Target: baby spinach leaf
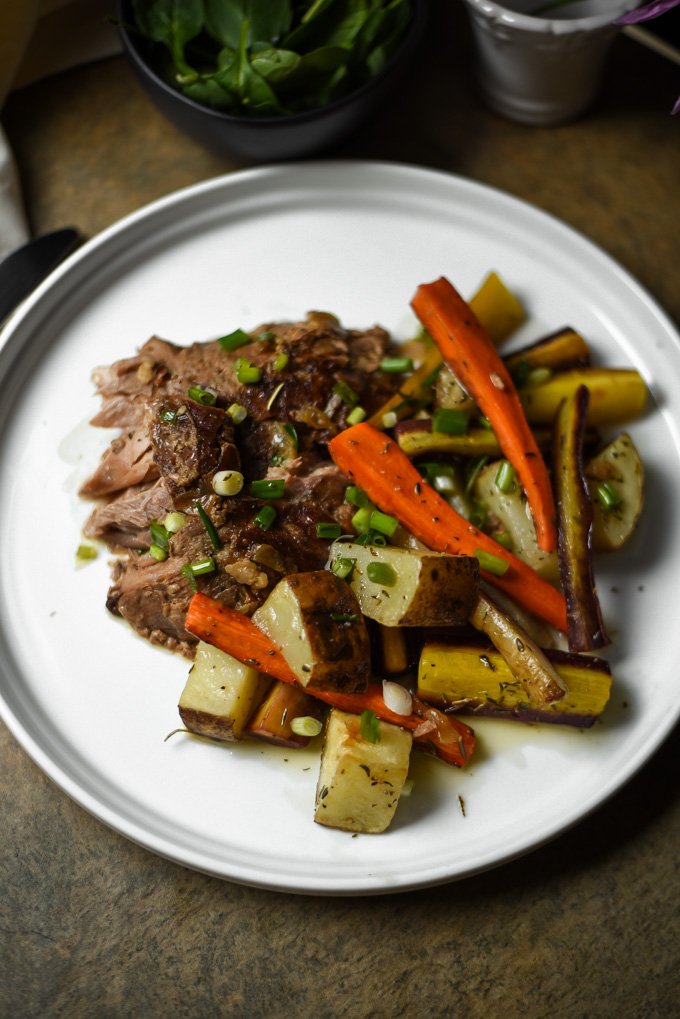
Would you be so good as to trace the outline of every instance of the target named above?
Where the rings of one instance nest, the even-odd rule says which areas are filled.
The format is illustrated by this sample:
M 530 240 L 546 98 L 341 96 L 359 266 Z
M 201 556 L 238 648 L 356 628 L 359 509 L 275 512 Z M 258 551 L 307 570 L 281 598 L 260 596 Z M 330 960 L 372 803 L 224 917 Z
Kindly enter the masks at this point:
M 254 112 L 265 113 L 279 113 L 283 112 L 276 95 L 269 84 L 250 63 L 247 46 L 248 22 L 243 21 L 238 47 L 230 63 L 214 75 L 214 80 L 224 89 L 236 97 L 244 107 Z
M 206 29 L 221 44 L 235 49 L 239 44 L 242 23 L 248 20 L 249 28 L 247 40 L 248 47 L 257 41 L 274 42 L 290 30 L 293 14 L 290 0 L 204 0 Z
M 265 49 L 258 50 L 252 54 L 251 61 L 253 68 L 272 85 L 276 85 L 289 78 L 296 70 L 303 58 L 291 51 L 270 47 Z
M 200 33 L 203 27 L 203 0 L 140 0 L 133 0 L 133 11 L 136 23 L 141 33 L 151 40 L 166 45 L 180 74 L 190 75 L 194 72 L 185 59 L 185 46 Z

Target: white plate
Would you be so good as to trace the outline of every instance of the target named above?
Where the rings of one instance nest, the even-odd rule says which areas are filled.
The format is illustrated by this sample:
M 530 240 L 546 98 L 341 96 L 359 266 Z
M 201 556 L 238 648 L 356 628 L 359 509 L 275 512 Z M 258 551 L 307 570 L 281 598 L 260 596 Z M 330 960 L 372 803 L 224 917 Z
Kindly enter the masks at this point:
M 489 868 L 535 847 L 583 817 L 621 786 L 650 756 L 678 718 L 677 564 L 680 560 L 680 442 L 680 345 L 674 329 L 645 292 L 602 252 L 559 222 L 508 196 L 454 176 L 390 164 L 322 162 L 251 170 L 210 181 L 156 202 L 96 237 L 53 274 L 4 333 L 0 364 L 0 620 L 2 716 L 28 753 L 61 788 L 105 823 L 158 854 L 213 875 L 273 889 L 331 894 L 378 892 L 435 884 Z M 415 788 L 386 835 L 354 837 L 317 826 L 312 819 L 318 753 L 277 751 L 244 744 L 232 749 L 183 736 L 163 738 L 179 724 L 176 707 L 188 663 L 147 645 L 104 609 L 108 578 L 106 556 L 76 571 L 73 557 L 86 511 L 75 490 L 109 439 L 84 425 L 98 407 L 89 378 L 92 367 L 129 355 L 154 332 L 179 343 L 205 339 L 268 319 L 301 317 L 310 308 L 331 309 L 350 327 L 380 323 L 406 337 L 413 324 L 408 302 L 418 284 L 444 273 L 469 295 L 492 267 L 524 297 L 532 315 L 517 341 L 526 341 L 568 323 L 584 332 L 603 362 L 638 367 L 653 391 L 659 407 L 632 427 L 649 477 L 647 513 L 627 552 L 597 565 L 606 620 L 617 635 L 611 657 L 617 683 L 603 723 L 587 733 L 488 721 L 478 724 L 479 748 L 473 765 L 463 773 L 426 759 L 417 764 Z

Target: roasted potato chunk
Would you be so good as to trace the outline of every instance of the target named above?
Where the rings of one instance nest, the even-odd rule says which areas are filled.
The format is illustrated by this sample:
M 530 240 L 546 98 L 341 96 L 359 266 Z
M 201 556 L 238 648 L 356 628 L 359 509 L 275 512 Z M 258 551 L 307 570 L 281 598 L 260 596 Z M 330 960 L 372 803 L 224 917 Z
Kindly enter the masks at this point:
M 349 581 L 364 615 L 387 627 L 400 626 L 438 626 L 461 625 L 466 623 L 476 602 L 478 591 L 478 561 L 472 557 L 401 548 L 334 542 L 330 550 L 330 565 L 341 559 L 352 560 L 353 568 Z M 385 580 L 373 580 L 371 574 L 376 565 L 385 575 Z
M 348 585 L 330 572 L 322 571 L 291 574 L 278 583 L 265 602 L 253 615 L 253 621 L 279 645 L 285 658 L 301 685 L 309 689 L 330 690 L 341 692 L 362 692 L 367 688 L 370 672 L 370 644 L 365 622 L 355 596 Z
M 375 729 L 376 739 L 374 743 L 362 736 L 360 716 L 333 709 L 328 717 L 316 794 L 315 822 L 350 832 L 377 833 L 385 831 L 393 819 L 407 774 L 412 743 L 412 735 L 398 726 L 377 720 Z
M 585 471 L 585 475 L 594 509 L 592 540 L 595 551 L 612 551 L 622 547 L 634 531 L 643 508 L 644 496 L 644 468 L 638 452 L 630 436 L 623 432 L 588 462 Z M 598 490 L 603 485 L 605 490 L 602 498 L 598 496 Z
M 215 647 L 199 641 L 193 664 L 179 702 L 179 713 L 186 727 L 194 733 L 215 739 L 231 742 L 241 739 L 248 719 L 267 691 L 272 680 Z

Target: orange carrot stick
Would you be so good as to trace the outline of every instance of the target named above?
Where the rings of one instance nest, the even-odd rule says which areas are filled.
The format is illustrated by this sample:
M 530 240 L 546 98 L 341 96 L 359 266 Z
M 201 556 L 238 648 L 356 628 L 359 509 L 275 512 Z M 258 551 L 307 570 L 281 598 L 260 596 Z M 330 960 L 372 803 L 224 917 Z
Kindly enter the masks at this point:
M 277 645 L 246 616 L 199 592 L 192 596 L 185 622 L 186 629 L 201 640 L 219 648 L 245 664 L 292 685 L 300 685 Z M 392 711 L 384 704 L 381 684 L 371 683 L 363 694 L 342 694 L 331 691 L 305 690 L 312 696 L 342 710 L 357 714 L 370 709 L 380 719 L 403 727 L 415 732 L 421 728 L 430 729 L 421 736 L 413 736 L 416 744 L 425 749 L 432 749 L 438 757 L 450 764 L 463 767 L 473 753 L 475 739 L 473 729 L 414 697 L 412 714 L 408 716 L 400 715 Z
M 424 480 L 398 444 L 365 422 L 342 431 L 330 441 L 328 447 L 331 457 L 350 480 L 355 481 L 381 510 L 394 516 L 414 535 L 431 549 L 452 554 L 474 555 L 480 549 L 508 562 L 507 571 L 500 577 L 482 569 L 484 577 L 530 611 L 562 631 L 566 630 L 566 605 L 563 595 L 518 558 L 468 522 Z
M 546 551 L 553 551 L 557 546 L 557 535 L 555 509 L 550 479 L 542 456 L 527 422 L 511 376 L 484 329 L 469 306 L 446 278 L 442 277 L 432 283 L 419 286 L 411 304 L 420 320 L 439 348 L 445 361 L 491 423 L 504 454 L 514 467 L 527 496 L 535 524 L 538 546 Z

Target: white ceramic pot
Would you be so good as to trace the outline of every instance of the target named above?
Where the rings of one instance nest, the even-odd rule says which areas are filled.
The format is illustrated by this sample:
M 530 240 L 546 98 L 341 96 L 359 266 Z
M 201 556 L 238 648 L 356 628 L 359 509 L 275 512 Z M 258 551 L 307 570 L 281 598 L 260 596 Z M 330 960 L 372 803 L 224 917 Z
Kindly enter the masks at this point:
M 477 72 L 482 93 L 488 105 L 510 119 L 533 125 L 554 125 L 574 119 L 586 110 L 597 94 L 607 50 L 618 29 L 613 20 L 638 5 L 638 0 L 584 0 L 566 5 L 544 16 L 533 16 L 527 12 L 537 9 L 542 0 L 510 0 L 512 8 L 487 0 L 465 0 L 472 26 L 477 53 Z

